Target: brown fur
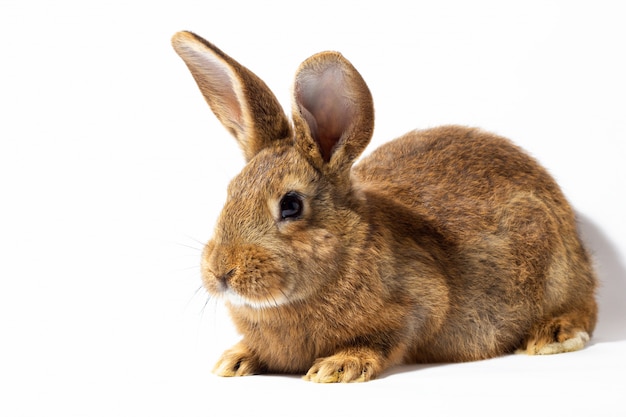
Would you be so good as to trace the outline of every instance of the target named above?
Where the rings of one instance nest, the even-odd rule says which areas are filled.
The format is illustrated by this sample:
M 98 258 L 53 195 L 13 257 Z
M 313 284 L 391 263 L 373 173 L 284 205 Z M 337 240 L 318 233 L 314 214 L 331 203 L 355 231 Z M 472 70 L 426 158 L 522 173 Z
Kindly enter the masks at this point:
M 173 37 L 174 48 L 186 62 L 211 108 L 238 140 L 248 163 L 228 188 L 228 198 L 212 238 L 202 255 L 202 277 L 209 294 L 224 297 L 243 340 L 225 353 L 215 367 L 216 374 L 230 376 L 269 372 L 306 373 L 306 379 L 319 382 L 369 381 L 389 367 L 401 363 L 466 361 L 487 358 L 521 350 L 533 355 L 581 349 L 596 325 L 595 278 L 588 256 L 578 236 L 574 214 L 555 181 L 539 164 L 508 140 L 476 129 L 454 126 L 411 132 L 381 147 L 353 167 L 354 162 L 368 144 L 373 130 L 373 105 L 368 87 L 351 64 L 336 52 L 320 53 L 303 62 L 294 79 L 293 129 L 268 88 L 256 76 L 209 43 L 185 31 Z M 303 208 L 298 218 L 281 219 L 281 198 L 291 192 L 299 194 Z

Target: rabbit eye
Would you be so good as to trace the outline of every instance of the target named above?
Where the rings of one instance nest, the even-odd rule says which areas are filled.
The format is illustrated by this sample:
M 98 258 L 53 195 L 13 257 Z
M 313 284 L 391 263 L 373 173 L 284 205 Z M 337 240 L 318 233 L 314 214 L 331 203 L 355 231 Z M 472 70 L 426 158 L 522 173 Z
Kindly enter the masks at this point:
M 302 214 L 303 206 L 303 202 L 301 196 L 294 192 L 289 192 L 283 196 L 280 202 L 280 214 L 281 220 L 291 219 L 295 219 L 299 218 Z

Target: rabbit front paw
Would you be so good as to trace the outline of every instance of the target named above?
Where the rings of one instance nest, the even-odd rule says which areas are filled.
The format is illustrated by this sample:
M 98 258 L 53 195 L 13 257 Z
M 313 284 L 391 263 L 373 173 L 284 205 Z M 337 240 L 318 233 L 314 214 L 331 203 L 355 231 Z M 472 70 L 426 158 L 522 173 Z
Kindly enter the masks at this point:
M 310 381 L 320 383 L 353 382 L 365 382 L 375 378 L 379 373 L 382 367 L 379 359 L 368 351 L 363 352 L 358 350 L 342 352 L 329 357 L 317 359 L 303 379 Z
M 224 352 L 216 364 L 213 370 L 214 374 L 225 377 L 254 375 L 262 372 L 262 367 L 256 355 L 252 352 L 244 345 L 240 343 L 232 348 Z

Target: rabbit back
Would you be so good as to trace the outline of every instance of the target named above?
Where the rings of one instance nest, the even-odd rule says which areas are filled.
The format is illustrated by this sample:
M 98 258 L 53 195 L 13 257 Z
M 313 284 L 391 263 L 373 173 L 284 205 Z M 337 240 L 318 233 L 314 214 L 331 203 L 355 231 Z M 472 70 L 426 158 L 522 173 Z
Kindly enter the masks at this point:
M 415 236 L 422 246 L 431 244 L 427 250 L 434 255 L 445 279 L 449 297 L 449 309 L 444 322 L 431 338 L 414 340 L 411 361 L 455 361 L 480 359 L 522 348 L 538 354 L 542 347 L 556 343 L 554 338 L 566 340 L 581 332 L 592 333 L 598 310 L 593 296 L 597 282 L 589 257 L 579 237 L 574 213 L 554 179 L 530 156 L 506 139 L 480 130 L 456 126 L 444 126 L 422 131 L 415 131 L 380 147 L 353 168 L 354 180 L 372 193 L 394 202 L 418 222 L 429 224 L 439 237 L 430 241 L 421 236 Z M 389 222 L 407 223 L 406 219 L 395 219 L 391 212 Z

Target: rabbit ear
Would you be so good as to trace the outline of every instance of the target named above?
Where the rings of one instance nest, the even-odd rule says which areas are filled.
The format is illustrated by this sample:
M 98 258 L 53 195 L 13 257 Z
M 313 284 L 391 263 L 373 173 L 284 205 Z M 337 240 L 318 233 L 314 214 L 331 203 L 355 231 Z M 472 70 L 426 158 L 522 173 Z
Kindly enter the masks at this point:
M 366 84 L 356 69 L 338 52 L 324 52 L 313 56 L 302 63 L 296 74 L 293 92 L 293 115 L 296 128 L 296 144 L 314 164 L 332 171 L 342 172 L 348 169 L 369 143 L 373 132 L 374 120 L 374 112 L 371 94 Z
M 220 121 L 237 140 L 243 151 L 247 162 L 261 150 L 277 140 L 291 139 L 292 135 L 290 124 L 277 100 L 266 84 L 254 74 L 207 41 L 191 32 L 179 32 L 172 37 L 172 45 L 180 57 L 184 60 L 210 107 Z

